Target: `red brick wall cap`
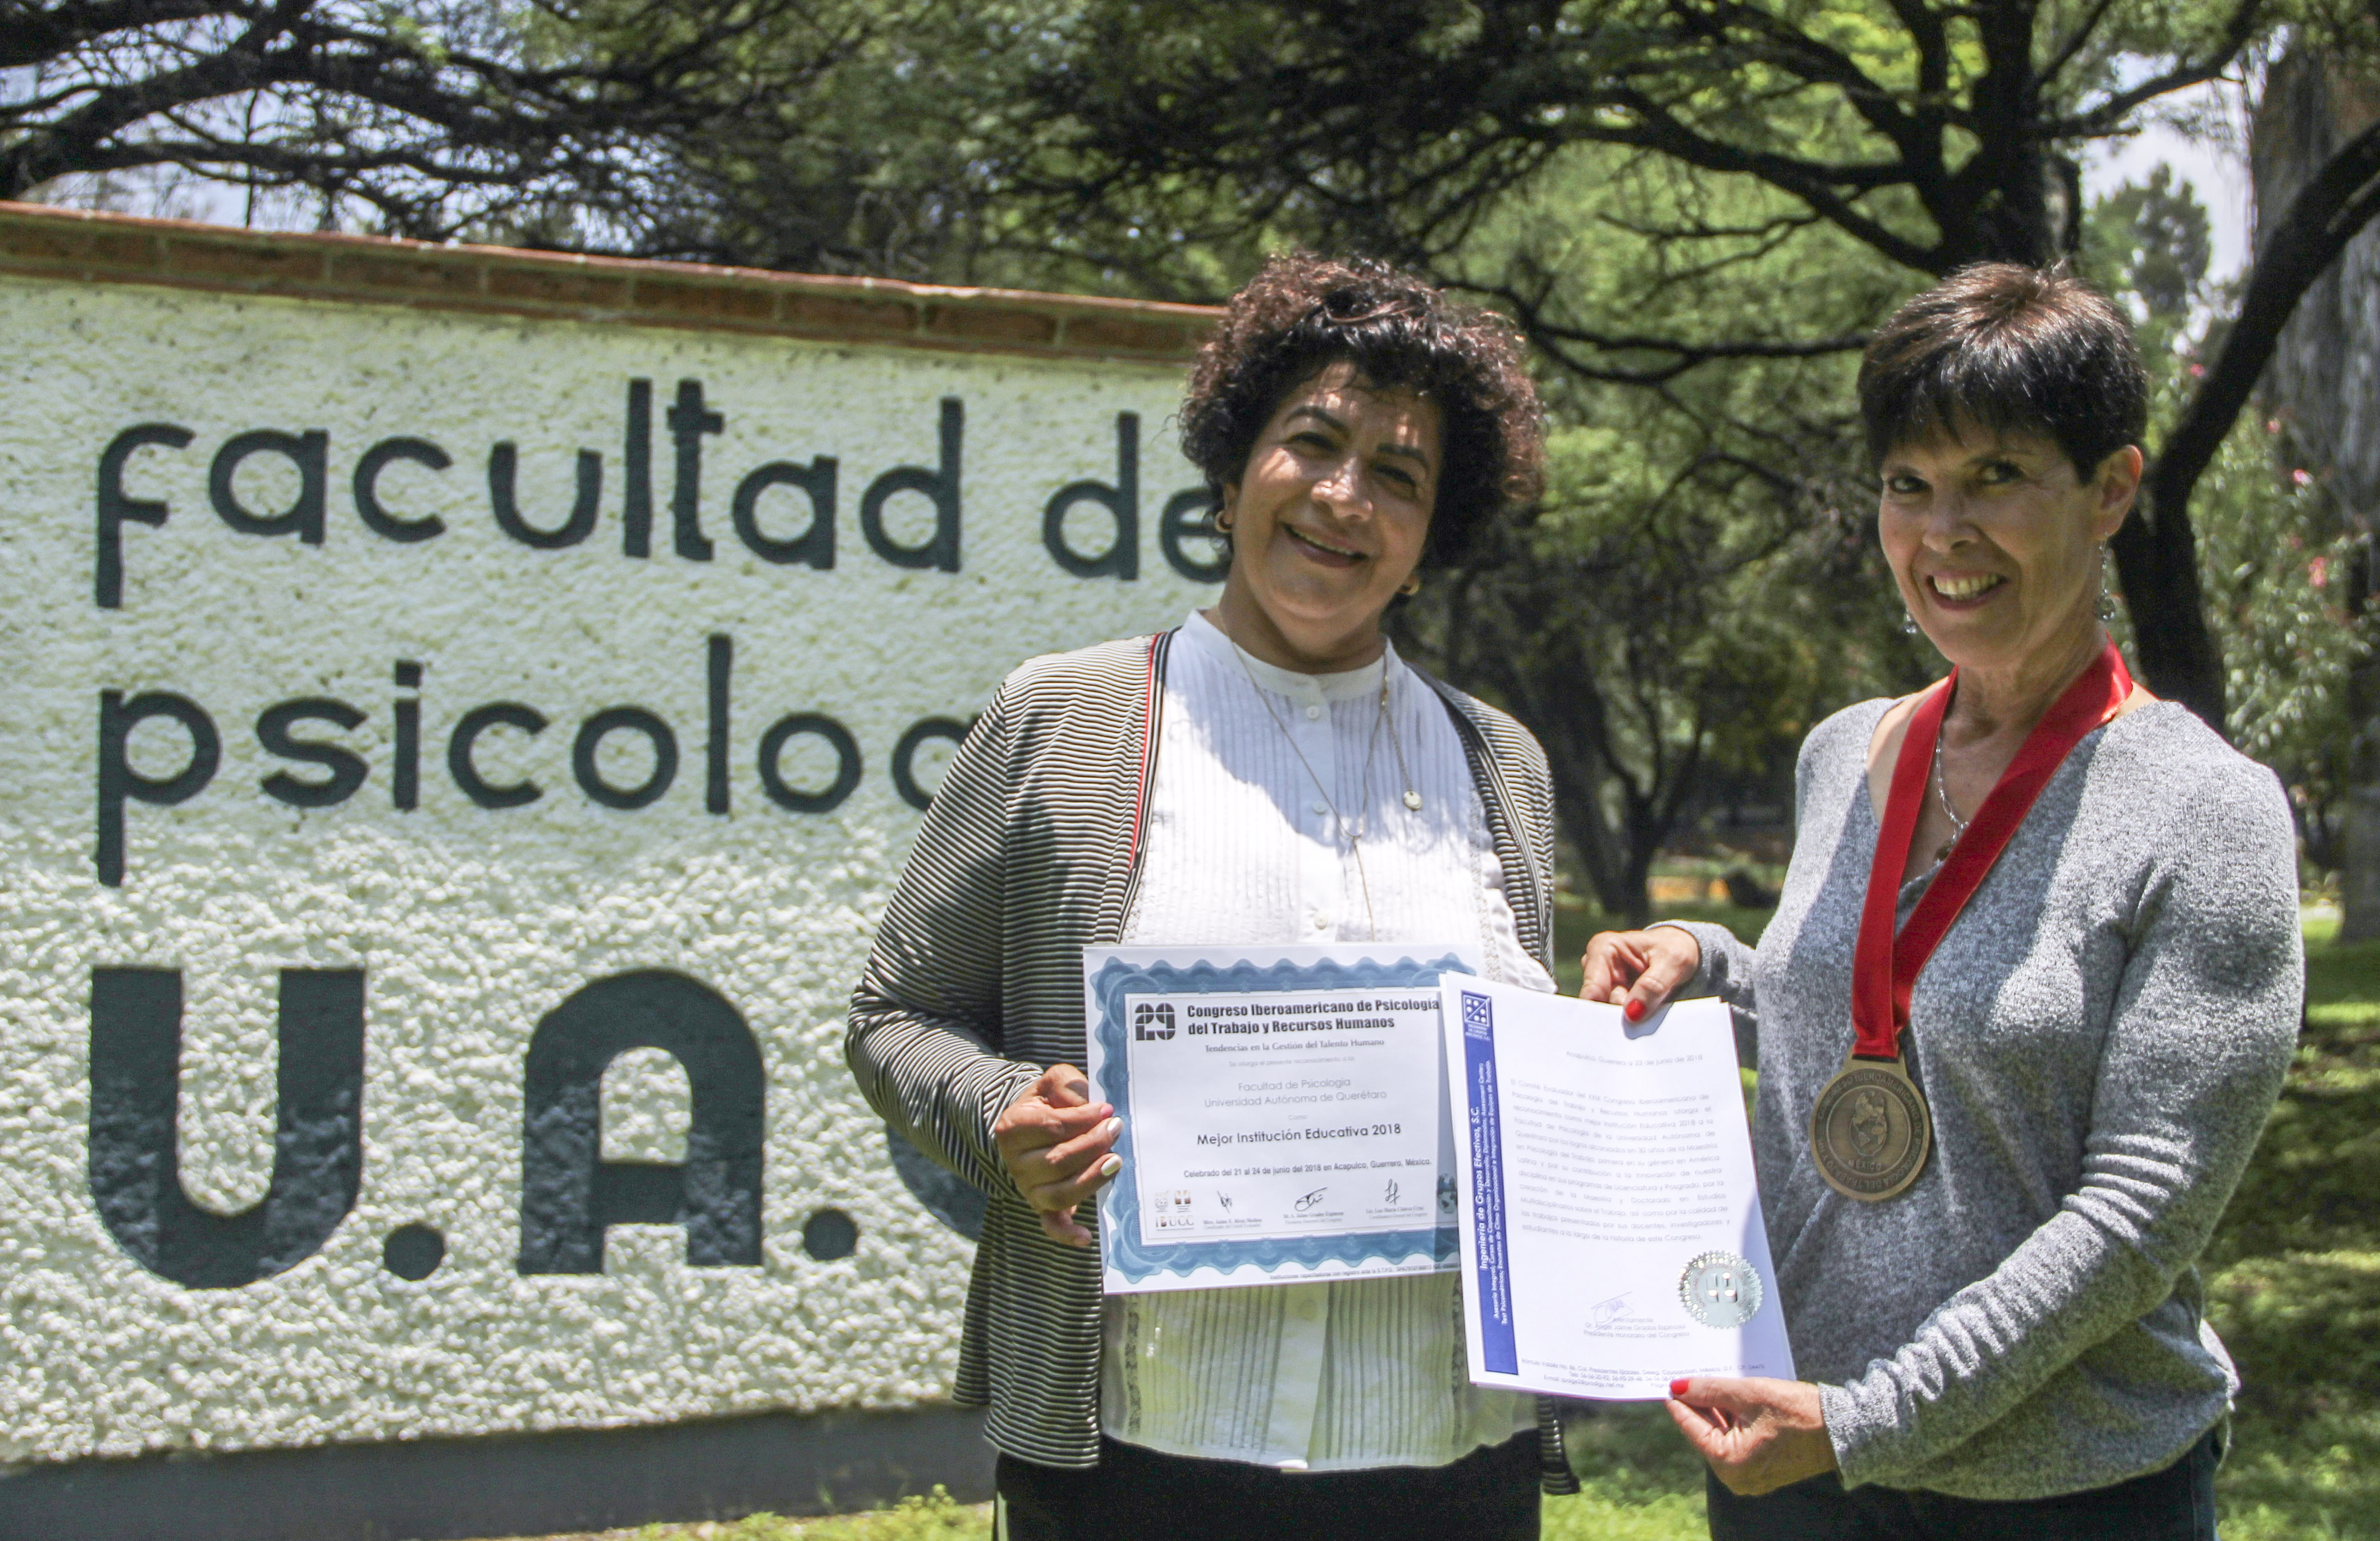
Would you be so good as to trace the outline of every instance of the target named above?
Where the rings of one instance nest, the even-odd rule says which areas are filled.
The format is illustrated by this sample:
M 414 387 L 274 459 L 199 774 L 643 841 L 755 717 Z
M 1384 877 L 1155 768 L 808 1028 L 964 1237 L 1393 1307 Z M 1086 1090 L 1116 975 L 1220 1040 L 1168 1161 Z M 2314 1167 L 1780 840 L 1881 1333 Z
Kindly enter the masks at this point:
M 0 201 L 0 273 L 91 283 L 129 283 L 290 297 L 731 332 L 954 351 L 1179 364 L 1188 359 L 1220 313 L 1209 307 L 985 288 L 923 285 L 885 279 L 820 275 L 328 233 L 269 232 Z

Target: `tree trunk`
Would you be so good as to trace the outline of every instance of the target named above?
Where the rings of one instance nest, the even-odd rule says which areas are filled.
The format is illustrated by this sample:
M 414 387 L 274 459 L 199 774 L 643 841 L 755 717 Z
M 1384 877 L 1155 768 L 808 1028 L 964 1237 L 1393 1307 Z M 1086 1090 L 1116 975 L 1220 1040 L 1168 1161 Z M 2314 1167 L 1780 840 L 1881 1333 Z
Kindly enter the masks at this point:
M 2370 538 L 2380 525 L 2380 224 L 2355 235 L 2335 263 L 2309 286 L 2277 344 L 2264 387 L 2265 406 L 2283 426 L 2278 451 L 2292 467 L 2304 468 L 2333 501 L 2349 527 Z M 2250 159 L 2259 216 L 2279 214 L 2344 144 L 2380 117 L 2380 96 L 2337 75 L 2311 55 L 2294 52 L 2272 67 L 2253 127 Z M 2342 938 L 2380 937 L 2380 660 L 2360 662 L 2349 683 L 2350 709 L 2361 723 L 2343 809 Z
M 2160 698 L 2180 701 L 2221 734 L 2226 728 L 2226 688 L 2219 649 L 2206 620 L 2196 561 L 2194 533 L 2188 518 L 2188 484 L 2169 490 L 2163 498 L 2153 467 L 2134 512 L 2110 542 L 2126 606 L 2133 623 L 2135 653 L 2143 684 Z

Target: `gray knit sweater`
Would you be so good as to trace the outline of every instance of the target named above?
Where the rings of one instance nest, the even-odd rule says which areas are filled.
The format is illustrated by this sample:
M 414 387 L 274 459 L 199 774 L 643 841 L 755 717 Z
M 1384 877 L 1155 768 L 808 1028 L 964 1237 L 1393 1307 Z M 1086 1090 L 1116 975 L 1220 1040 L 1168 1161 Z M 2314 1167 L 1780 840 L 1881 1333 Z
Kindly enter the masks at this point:
M 1799 1372 L 1818 1385 L 1843 1480 L 1994 1499 L 2042 1498 L 2114 1483 L 2166 1466 L 2224 1416 L 2237 1374 L 2203 1315 L 2194 1264 L 2247 1162 L 2294 1049 L 2303 982 L 2291 820 L 2274 776 L 2229 748 L 2180 705 L 2151 703 L 2089 735 L 2071 752 L 1918 979 L 1905 1051 L 1935 1116 L 1936 1152 L 1910 1191 L 1877 1204 L 1844 1199 L 1824 1184 L 1807 1150 L 1812 1102 L 1850 1050 L 1851 964 L 1877 822 L 1866 788 L 1866 747 L 1889 702 L 1876 699 L 1838 713 L 1810 734 L 1799 762 L 1796 845 L 1779 907 L 1756 952 L 1718 927 L 1691 924 L 1704 964 L 1685 993 L 1723 996 L 1760 1071 L 1754 1141 L 1769 1237 Z

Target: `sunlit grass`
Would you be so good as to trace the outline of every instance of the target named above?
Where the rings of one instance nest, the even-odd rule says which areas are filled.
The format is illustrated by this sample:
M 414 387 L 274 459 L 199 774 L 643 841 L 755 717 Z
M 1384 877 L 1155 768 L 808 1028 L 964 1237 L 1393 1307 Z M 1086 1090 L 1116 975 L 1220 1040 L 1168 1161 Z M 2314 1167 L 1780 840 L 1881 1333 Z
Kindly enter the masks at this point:
M 2336 911 L 2308 916 L 2307 1024 L 2287 1087 L 2209 1256 L 2209 1315 L 2239 1363 L 2244 1378 L 2235 1451 L 2217 1478 L 2227 1541 L 2274 1541 L 2301 1537 L 2380 1541 L 2380 942 L 2338 943 Z
M 1611 1404 L 1596 1416 L 1571 1424 L 1569 1431 L 1573 1464 L 1581 1475 L 1582 1493 L 1545 1501 L 1543 1532 L 1548 1541 L 1680 1541 L 1706 1536 L 1703 1466 L 1677 1434 L 1667 1414 L 1655 1404 Z
M 939 1486 L 930 1497 L 905 1499 L 892 1507 L 866 1512 L 822 1518 L 795 1519 L 759 1513 L 736 1521 L 658 1525 L 602 1533 L 600 1536 L 550 1537 L 546 1541 L 984 1541 L 990 1532 L 990 1505 L 958 1505 Z

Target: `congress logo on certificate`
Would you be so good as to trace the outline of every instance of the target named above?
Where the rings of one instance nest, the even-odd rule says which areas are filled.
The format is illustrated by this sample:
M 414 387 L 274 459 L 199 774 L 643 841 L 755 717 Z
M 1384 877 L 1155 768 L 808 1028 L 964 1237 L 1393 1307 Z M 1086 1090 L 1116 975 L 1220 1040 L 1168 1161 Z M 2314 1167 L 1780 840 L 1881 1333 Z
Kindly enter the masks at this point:
M 1456 1254 L 1451 1128 L 1439 1042 L 1439 979 L 1475 972 L 1458 947 L 1406 944 L 1287 948 L 1087 948 L 1087 1067 L 1096 1098 L 1112 1103 L 1125 1124 L 1116 1147 L 1125 1167 L 1100 1196 L 1103 1279 L 1111 1294 L 1451 1270 Z

